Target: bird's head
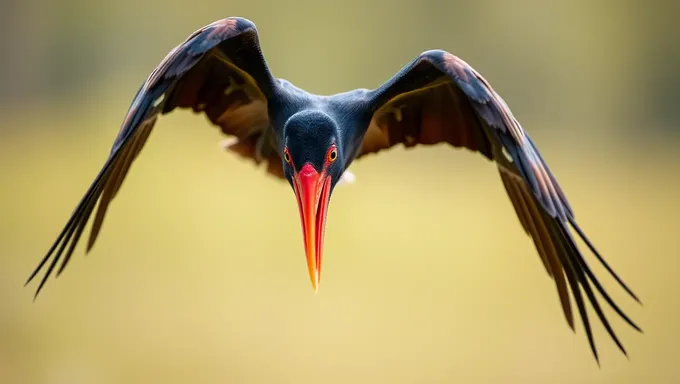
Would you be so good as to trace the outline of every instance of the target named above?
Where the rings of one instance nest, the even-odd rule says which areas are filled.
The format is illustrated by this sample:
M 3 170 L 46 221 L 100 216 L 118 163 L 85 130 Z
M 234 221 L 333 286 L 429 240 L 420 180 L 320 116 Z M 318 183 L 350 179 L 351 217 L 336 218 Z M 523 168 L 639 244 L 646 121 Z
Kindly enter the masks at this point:
M 325 224 L 330 197 L 345 168 L 344 164 L 342 143 L 337 125 L 331 117 L 319 111 L 302 111 L 289 118 L 284 127 L 283 138 L 283 166 L 285 175 L 292 187 L 297 199 L 302 225 L 304 243 L 309 274 L 313 287 L 317 291 L 320 278 Z

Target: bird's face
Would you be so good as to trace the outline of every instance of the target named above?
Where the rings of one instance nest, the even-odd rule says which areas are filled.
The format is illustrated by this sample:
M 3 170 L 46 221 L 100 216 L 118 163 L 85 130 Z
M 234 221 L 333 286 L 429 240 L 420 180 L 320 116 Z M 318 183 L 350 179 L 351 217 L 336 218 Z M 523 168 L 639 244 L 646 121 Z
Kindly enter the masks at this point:
M 295 116 L 288 121 L 284 130 L 283 164 L 286 177 L 291 185 L 297 200 L 303 232 L 303 237 L 309 274 L 314 290 L 318 289 L 320 278 L 326 215 L 331 194 L 344 170 L 341 141 L 339 140 L 335 123 L 326 116 L 306 115 Z

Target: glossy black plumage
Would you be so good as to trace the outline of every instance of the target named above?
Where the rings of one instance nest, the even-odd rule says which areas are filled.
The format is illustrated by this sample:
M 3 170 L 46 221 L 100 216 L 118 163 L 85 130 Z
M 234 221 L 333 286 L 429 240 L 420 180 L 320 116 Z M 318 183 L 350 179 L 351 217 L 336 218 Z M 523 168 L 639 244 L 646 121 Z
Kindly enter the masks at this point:
M 625 353 L 595 297 L 595 290 L 632 327 L 639 329 L 612 300 L 588 266 L 571 233 L 572 227 L 618 282 L 633 298 L 638 299 L 606 263 L 576 223 L 572 209 L 558 183 L 529 137 L 514 117 L 506 104 L 485 79 L 466 63 L 449 53 L 437 50 L 424 52 L 376 90 L 361 89 L 331 96 L 313 95 L 271 75 L 260 49 L 254 23 L 242 18 L 226 18 L 200 29 L 168 54 L 142 85 L 132 103 L 106 162 L 53 245 L 30 277 L 29 282 L 46 266 L 46 272 L 37 289 L 36 296 L 56 267 L 59 275 L 68 262 L 98 201 L 98 207 L 87 246 L 88 252 L 96 241 L 109 205 L 121 186 L 132 163 L 141 150 L 159 115 L 171 112 L 176 108 L 190 108 L 207 116 L 211 123 L 236 140 L 228 149 L 259 164 L 264 162 L 269 173 L 290 182 L 301 164 L 309 162 L 321 173 L 329 145 L 337 145 L 339 159 L 328 168 L 334 186 L 353 160 L 399 144 L 409 146 L 445 143 L 477 152 L 496 163 L 503 183 L 524 230 L 532 239 L 548 273 L 554 279 L 566 320 L 574 327 L 569 289 L 572 294 L 596 359 L 597 353 L 585 306 L 589 302 L 617 345 Z M 291 163 L 282 160 L 285 147 L 290 153 Z

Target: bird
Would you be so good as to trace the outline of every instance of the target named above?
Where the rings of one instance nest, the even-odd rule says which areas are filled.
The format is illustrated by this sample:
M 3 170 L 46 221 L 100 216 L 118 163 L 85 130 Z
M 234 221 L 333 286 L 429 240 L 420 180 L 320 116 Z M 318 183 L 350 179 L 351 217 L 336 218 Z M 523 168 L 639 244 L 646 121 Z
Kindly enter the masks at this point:
M 96 207 L 85 253 L 90 252 L 98 237 L 107 211 L 160 116 L 182 109 L 203 115 L 229 139 L 220 143 L 228 152 L 267 170 L 266 174 L 290 184 L 298 205 L 309 277 L 315 291 L 319 288 L 327 211 L 331 195 L 340 182 L 352 182 L 355 176 L 347 169 L 354 161 L 399 145 L 408 148 L 442 144 L 476 153 L 496 165 L 502 182 L 522 228 L 532 241 L 546 271 L 555 284 L 563 314 L 570 328 L 575 331 L 572 297 L 579 314 L 594 358 L 600 364 L 586 304 L 590 305 L 610 336 L 624 355 L 628 356 L 595 295 L 596 291 L 627 324 L 642 334 L 642 329 L 616 304 L 592 271 L 576 241 L 577 235 L 619 285 L 637 302 L 642 302 L 605 260 L 579 226 L 565 194 L 533 141 L 514 116 L 507 104 L 484 77 L 462 59 L 444 50 L 429 50 L 421 53 L 380 86 L 371 90 L 363 88 L 327 96 L 316 95 L 272 74 L 261 49 L 257 28 L 253 22 L 243 17 L 226 17 L 199 28 L 169 53 L 141 84 L 120 127 L 107 159 L 50 248 L 27 280 L 28 285 L 43 268 L 47 268 L 35 292 L 35 299 L 57 266 L 56 276 L 60 275 L 67 265 Z

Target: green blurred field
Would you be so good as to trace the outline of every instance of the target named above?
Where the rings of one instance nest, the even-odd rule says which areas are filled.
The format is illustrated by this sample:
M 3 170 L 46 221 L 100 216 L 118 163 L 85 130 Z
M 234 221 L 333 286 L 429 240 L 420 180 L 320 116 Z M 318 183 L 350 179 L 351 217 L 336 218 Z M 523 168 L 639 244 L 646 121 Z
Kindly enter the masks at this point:
M 0 193 L 2 269 L 0 273 L 0 339 L 0 372 L 6 383 L 137 383 L 390 382 L 477 382 L 638 383 L 671 383 L 678 375 L 680 303 L 675 294 L 678 290 L 678 159 L 663 155 L 665 147 L 657 143 L 658 155 L 589 137 L 587 145 L 564 133 L 539 135 L 536 141 L 567 192 L 582 224 L 611 263 L 642 297 L 645 307 L 637 307 L 607 276 L 604 283 L 647 333 L 639 336 L 617 319 L 613 323 L 630 352 L 630 361 L 620 355 L 599 324 L 595 326 L 604 368 L 597 370 L 580 323 L 574 336 L 564 321 L 554 288 L 531 244 L 522 231 L 492 165 L 476 155 L 439 146 L 411 152 L 399 149 L 355 163 L 356 185 L 336 189 L 329 214 L 321 291 L 315 296 L 308 281 L 295 202 L 290 188 L 217 148 L 218 135 L 203 118 L 184 112 L 162 119 L 107 217 L 99 243 L 87 258 L 80 246 L 64 275 L 50 282 L 36 303 L 31 302 L 34 286 L 22 289 L 23 282 L 52 240 L 103 162 L 117 126 L 115 117 L 35 115 L 14 128 L 19 132 L 52 125 L 55 134 L 10 137 L 1 143 L 3 188 Z M 591 257 L 599 276 L 606 276 Z

